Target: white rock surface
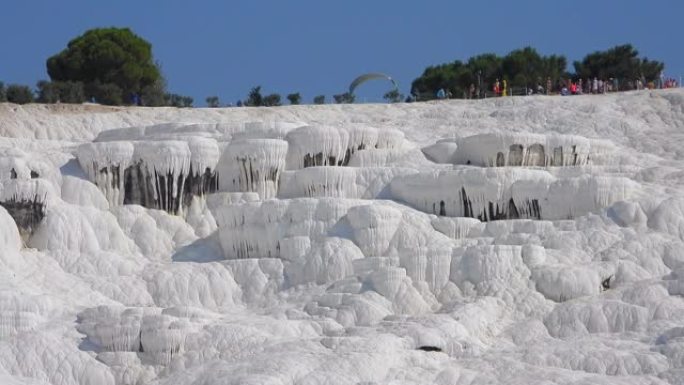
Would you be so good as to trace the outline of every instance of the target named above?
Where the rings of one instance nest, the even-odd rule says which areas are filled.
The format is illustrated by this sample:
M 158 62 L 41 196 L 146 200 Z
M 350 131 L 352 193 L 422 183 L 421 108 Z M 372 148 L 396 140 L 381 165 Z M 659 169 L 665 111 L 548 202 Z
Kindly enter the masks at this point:
M 524 97 L 384 105 L 293 106 L 273 108 L 185 109 L 55 105 L 0 105 L 0 384 L 9 384 L 411 384 L 684 384 L 684 172 L 684 90 L 666 90 L 566 97 Z

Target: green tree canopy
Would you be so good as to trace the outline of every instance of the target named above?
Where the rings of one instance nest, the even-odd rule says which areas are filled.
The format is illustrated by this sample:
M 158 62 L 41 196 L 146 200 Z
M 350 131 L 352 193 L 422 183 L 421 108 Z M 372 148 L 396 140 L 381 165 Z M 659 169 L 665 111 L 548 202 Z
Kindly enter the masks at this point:
M 295 93 L 292 93 L 287 95 L 287 98 L 291 105 L 299 105 L 301 102 L 301 96 L 299 92 Z
M 602 79 L 614 78 L 631 80 L 644 78 L 648 82 L 656 79 L 664 68 L 664 63 L 656 61 L 651 61 L 647 58 L 640 59 L 638 51 L 631 44 L 626 44 L 611 48 L 605 51 L 597 51 L 588 55 L 581 61 L 574 61 L 574 68 L 577 75 L 584 78 L 591 78 L 595 77 Z
M 208 107 L 211 108 L 216 108 L 220 107 L 220 101 L 218 96 L 210 96 L 205 99 L 206 102 Z
M 69 42 L 65 50 L 47 59 L 47 71 L 52 81 L 75 82 L 83 83 L 87 98 L 94 98 L 99 102 L 110 104 L 114 104 L 129 100 L 132 94 L 150 93 L 149 89 L 159 86 L 162 76 L 158 65 L 154 63 L 151 44 L 135 34 L 129 28 L 102 28 L 90 30 Z
M 318 95 L 313 98 L 313 103 L 316 104 L 325 104 L 325 96 L 323 95 Z
M 34 102 L 34 97 L 33 92 L 30 87 L 23 85 L 14 84 L 10 84 L 6 90 L 6 97 L 8 102 L 18 104 L 25 104 Z
M 263 106 L 271 107 L 275 106 L 279 106 L 282 104 L 281 99 L 281 95 L 280 95 L 276 93 L 272 93 L 274 94 L 270 94 L 263 97 Z
M 244 103 L 244 105 L 249 106 L 257 107 L 258 106 L 262 106 L 263 104 L 263 97 L 261 93 L 261 86 L 256 86 L 251 89 L 248 95 L 247 99 Z
M 65 103 L 81 103 L 85 101 L 85 97 L 83 84 L 79 82 L 50 82 L 42 80 L 37 83 L 38 96 L 37 101 L 41 103 L 54 103 L 58 102 Z
M 336 104 L 351 104 L 355 102 L 355 95 L 348 92 L 345 92 L 345 93 L 333 95 L 333 98 Z
M 178 94 L 170 93 L 164 94 L 164 105 L 173 107 L 186 108 L 193 107 L 194 98 Z
M 620 80 L 629 80 L 641 79 L 647 82 L 657 79 L 664 68 L 664 63 L 639 57 L 638 51 L 629 43 L 603 51 L 599 51 L 589 54 L 581 61 L 574 62 L 575 73 L 567 73 L 568 60 L 562 55 L 543 56 L 531 47 L 514 50 L 502 57 L 495 54 L 482 54 L 470 58 L 465 62 L 459 60 L 426 68 L 421 76 L 413 80 L 411 93 L 422 100 L 434 99 L 438 90 L 442 88 L 450 91 L 456 97 L 468 97 L 472 86 L 480 96 L 484 92 L 490 93 L 496 80 L 507 80 L 508 87 L 519 91 L 525 91 L 529 88 L 536 89 L 537 83 L 545 87 L 548 78 L 554 86 L 562 79 L 575 78 L 597 78 L 605 80 L 616 78 Z
M 397 103 L 401 102 L 403 98 L 403 94 L 402 94 L 396 89 L 394 89 L 387 92 L 383 95 L 383 97 L 387 102 L 392 103 Z
M 416 95 L 421 99 L 434 99 L 437 91 L 441 88 L 451 91 L 455 97 L 462 97 L 467 95 L 471 85 L 480 92 L 491 91 L 492 86 L 498 78 L 500 80 L 507 79 L 509 87 L 531 88 L 538 82 L 550 77 L 554 83 L 566 75 L 567 61 L 565 57 L 556 55 L 542 56 L 534 48 L 526 47 L 522 49 L 515 50 L 502 57 L 492 53 L 486 53 L 469 58 L 465 63 L 459 60 L 449 63 L 427 67 L 422 75 L 412 82 L 412 93 Z

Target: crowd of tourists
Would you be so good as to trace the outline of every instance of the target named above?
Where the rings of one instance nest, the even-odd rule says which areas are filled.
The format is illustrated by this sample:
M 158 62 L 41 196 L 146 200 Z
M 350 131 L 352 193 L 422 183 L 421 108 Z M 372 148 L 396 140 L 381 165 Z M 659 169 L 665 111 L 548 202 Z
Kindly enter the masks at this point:
M 510 88 L 506 79 L 500 80 L 496 78 L 490 92 L 482 92 L 472 83 L 463 97 L 470 99 L 497 96 L 528 95 L 562 95 L 603 94 L 613 92 L 652 89 L 676 88 L 680 86 L 679 82 L 673 78 L 668 78 L 662 75 L 653 81 L 647 81 L 643 78 L 622 80 L 612 77 L 606 79 L 597 77 L 590 78 L 560 79 L 554 83 L 549 76 L 544 83 L 540 77 L 534 88 L 527 87 L 514 90 Z M 440 88 L 435 95 L 439 99 L 452 99 L 452 94 L 448 89 Z
M 527 94 L 559 94 L 564 96 L 569 95 L 594 94 L 603 94 L 611 92 L 651 89 L 676 88 L 679 85 L 675 79 L 662 76 L 654 81 L 647 82 L 643 79 L 630 79 L 621 81 L 616 78 L 603 79 L 598 77 L 582 79 L 560 79 L 558 83 L 554 86 L 550 78 L 547 78 L 545 87 L 539 82 L 537 83 L 536 90 L 527 90 Z M 494 91 L 496 95 L 496 85 Z

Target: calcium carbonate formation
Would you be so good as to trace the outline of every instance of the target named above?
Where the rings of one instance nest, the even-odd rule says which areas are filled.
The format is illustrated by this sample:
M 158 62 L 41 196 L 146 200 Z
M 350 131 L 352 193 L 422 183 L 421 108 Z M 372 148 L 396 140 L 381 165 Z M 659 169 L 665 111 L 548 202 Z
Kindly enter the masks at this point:
M 289 168 L 296 170 L 316 166 L 340 166 L 369 164 L 367 158 L 376 152 L 382 154 L 383 160 L 373 162 L 384 165 L 392 162 L 387 159 L 386 150 L 400 153 L 405 138 L 401 132 L 387 129 L 380 130 L 362 125 L 352 125 L 348 128 L 309 126 L 298 127 L 298 124 L 248 122 L 242 130 L 231 124 L 203 125 L 186 125 L 174 124 L 117 130 L 102 133 L 96 142 L 80 145 L 77 151 L 79 162 L 88 176 L 103 192 L 111 205 L 136 204 L 177 214 L 183 214 L 194 196 L 201 197 L 216 191 L 233 192 L 256 192 L 263 200 L 278 196 L 281 175 Z M 364 174 L 359 182 L 376 192 L 359 191 L 348 193 L 349 197 L 373 198 L 388 184 L 394 171 L 378 169 L 381 179 L 368 181 L 369 175 L 365 168 L 351 168 L 347 171 L 329 171 L 341 176 L 345 172 L 350 175 L 361 170 Z M 311 186 L 297 192 L 302 184 L 285 181 L 285 196 L 340 196 L 333 189 L 342 190 L 342 184 L 328 187 L 334 177 L 329 180 L 316 178 L 314 183 L 323 182 L 320 187 Z M 131 135 L 138 140 L 134 142 L 124 142 L 117 139 Z M 216 142 L 226 138 L 226 131 L 233 137 L 227 142 Z M 345 190 L 353 186 L 344 183 Z M 368 153 L 360 158 L 355 154 Z
M 124 203 L 125 195 L 125 173 L 132 161 L 135 147 L 132 142 L 115 141 L 113 142 L 100 142 L 88 143 L 80 145 L 77 150 L 77 158 L 83 170 L 91 181 L 97 185 L 111 204 L 120 205 Z
M 38 227 L 45 217 L 49 200 L 57 195 L 54 191 L 53 186 L 47 181 L 43 179 L 11 179 L 3 181 L 0 185 L 0 204 L 12 217 L 16 223 L 23 240 L 27 241 L 34 230 Z
M 284 172 L 281 178 L 279 194 L 279 198 L 316 197 L 333 197 L 357 199 L 390 199 L 389 188 L 390 182 L 395 178 L 402 175 L 408 175 L 416 173 L 415 169 L 403 167 L 338 167 L 322 166 Z
M 230 142 L 222 154 L 217 171 L 220 178 L 220 190 L 234 192 L 256 192 L 263 199 L 269 199 L 276 196 L 281 175 L 285 167 L 285 159 L 288 148 L 288 143 L 278 139 L 241 139 Z
M 514 167 L 518 166 L 527 167 L 556 167 L 579 166 L 590 164 L 593 159 L 614 151 L 614 146 L 609 142 L 601 140 L 591 140 L 580 136 L 552 134 L 547 135 L 523 133 L 500 133 L 496 134 L 481 134 L 457 139 L 454 155 L 454 163 L 488 167 Z
M 107 108 L 103 106 L 0 105 L 0 257 L 0 384 L 109 385 L 140 384 L 547 384 L 665 385 L 682 383 L 684 348 L 684 204 L 683 149 L 684 92 L 645 91 L 584 97 L 521 97 L 405 104 L 206 109 Z M 511 124 L 525 127 L 529 134 L 505 130 Z
M 508 168 L 467 168 L 446 171 L 426 172 L 395 178 L 391 185 L 392 196 L 424 212 L 443 216 L 472 217 L 485 221 L 503 219 L 529 218 L 534 219 L 569 219 L 605 208 L 613 203 L 635 197 L 639 190 L 638 184 L 622 177 L 601 177 L 587 176 L 568 178 L 557 178 L 543 170 Z
M 133 142 L 103 141 L 81 145 L 78 150 L 78 159 L 90 179 L 98 185 L 112 205 L 137 204 L 180 214 L 189 206 L 194 196 L 201 197 L 216 191 L 257 193 L 261 199 L 306 197 L 375 198 L 397 199 L 425 212 L 443 216 L 472 217 L 483 221 L 520 218 L 545 219 L 571 218 L 601 209 L 621 200 L 629 199 L 639 187 L 618 177 L 555 177 L 547 172 L 528 168 L 583 166 L 615 150 L 609 142 L 568 135 L 510 134 L 481 134 L 456 140 L 451 157 L 456 164 L 501 168 L 493 169 L 418 170 L 410 168 L 386 167 L 394 161 L 387 157 L 390 152 L 404 154 L 404 137 L 400 132 L 355 124 L 348 127 L 265 125 L 250 122 L 243 131 L 231 127 L 234 138 L 221 145 L 205 135 L 220 132 L 216 127 L 197 128 L 203 135 L 192 137 L 182 125 L 159 126 L 143 129 L 135 136 L 142 139 L 148 134 L 153 140 Z M 433 158 L 440 158 L 439 148 L 430 150 Z M 185 141 L 162 139 L 177 134 Z M 104 133 L 101 139 L 117 138 Z
M 287 169 L 298 169 L 316 166 L 347 166 L 354 153 L 367 149 L 390 149 L 402 147 L 404 138 L 401 132 L 394 130 L 380 130 L 370 127 L 354 125 L 347 127 L 307 126 L 296 129 L 288 133 L 286 139 L 290 145 L 287 158 Z
M 215 140 L 198 137 L 191 137 L 184 141 L 170 140 L 128 142 L 117 141 L 88 143 L 80 146 L 77 151 L 79 162 L 91 181 L 95 183 L 105 195 L 111 205 L 138 204 L 148 207 L 161 209 L 171 213 L 180 214 L 191 202 L 193 196 L 201 196 L 217 190 L 218 180 L 215 170 L 219 155 L 218 145 Z

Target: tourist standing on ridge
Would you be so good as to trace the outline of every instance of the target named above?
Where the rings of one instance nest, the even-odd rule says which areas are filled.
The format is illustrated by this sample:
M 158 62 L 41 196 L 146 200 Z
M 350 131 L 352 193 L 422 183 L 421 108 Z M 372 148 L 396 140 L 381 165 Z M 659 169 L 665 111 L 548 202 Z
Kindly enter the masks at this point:
M 662 89 L 664 86 L 664 73 L 665 72 L 661 71 L 659 77 L 659 81 L 657 87 L 657 88 Z
M 411 91 L 411 96 L 413 101 L 416 102 L 419 100 L 419 91 L 418 93 L 417 89 L 415 89 Z
M 552 85 L 551 78 L 549 77 L 547 77 L 546 86 L 546 94 L 549 95 L 551 94 L 552 90 Z

